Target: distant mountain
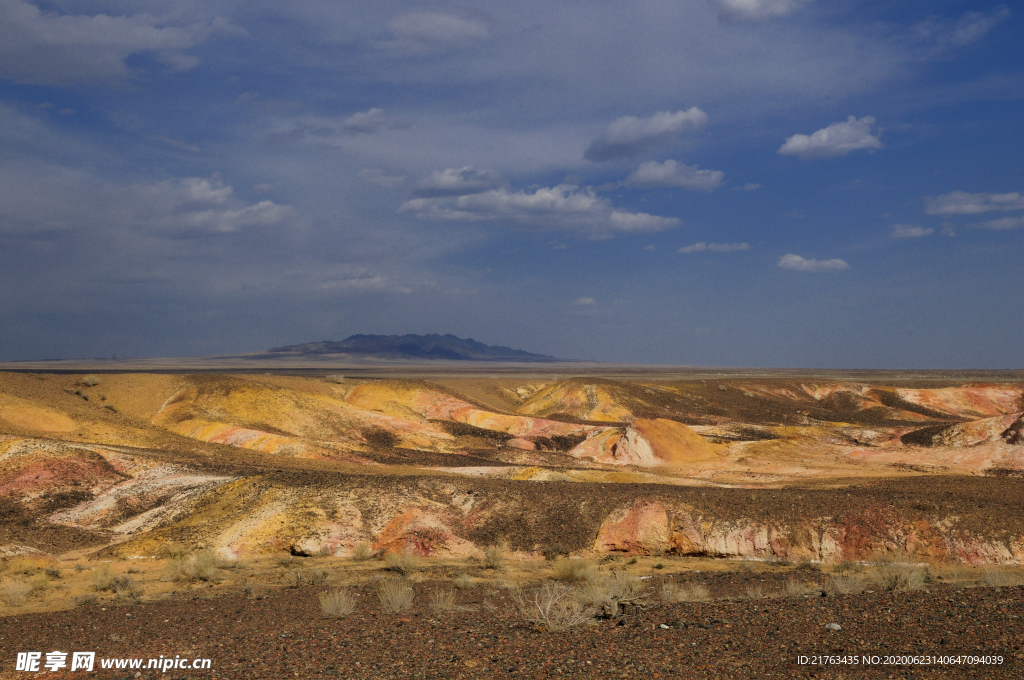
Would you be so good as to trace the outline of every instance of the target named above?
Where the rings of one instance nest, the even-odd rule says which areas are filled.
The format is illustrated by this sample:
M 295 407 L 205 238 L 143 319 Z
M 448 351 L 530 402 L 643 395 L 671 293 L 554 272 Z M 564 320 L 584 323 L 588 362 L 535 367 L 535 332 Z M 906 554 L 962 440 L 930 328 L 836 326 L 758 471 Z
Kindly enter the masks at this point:
M 412 359 L 474 361 L 550 362 L 559 360 L 554 357 L 531 353 L 502 346 L 491 346 L 469 339 L 462 339 L 450 334 L 441 335 L 437 334 L 419 335 L 353 335 L 341 341 L 325 341 L 280 347 L 269 350 L 271 354 L 305 357 L 317 357 L 337 354 L 388 359 Z

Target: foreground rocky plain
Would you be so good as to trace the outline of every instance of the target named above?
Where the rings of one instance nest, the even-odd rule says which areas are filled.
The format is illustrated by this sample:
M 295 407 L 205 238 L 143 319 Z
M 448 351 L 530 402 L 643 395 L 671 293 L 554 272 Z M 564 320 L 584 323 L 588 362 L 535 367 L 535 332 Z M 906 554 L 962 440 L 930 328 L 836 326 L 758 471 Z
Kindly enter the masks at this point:
M 944 649 L 1000 651 L 1017 666 L 945 670 L 944 678 L 1020 672 L 1020 566 L 1024 558 L 1024 383 L 1019 375 L 978 376 L 678 375 L 559 376 L 534 370 L 491 377 L 457 372 L 417 377 L 308 373 L 0 373 L 0 548 L 3 558 L 2 675 L 12 668 L 14 646 L 91 644 L 108 656 L 170 643 L 206 649 L 224 677 L 311 676 L 312 668 L 328 677 L 546 677 L 567 674 L 667 677 L 817 673 L 818 677 L 870 677 L 939 672 L 936 668 L 804 668 L 792 663 L 798 649 L 909 652 L 936 644 L 955 617 L 963 630 L 945 636 Z M 559 634 L 524 615 L 523 594 L 565 575 L 565 562 L 594 568 L 575 588 L 627 577 L 645 592 L 640 605 L 594 623 L 594 602 L 579 633 Z M 383 575 L 403 572 L 422 603 L 403 616 L 383 613 L 374 595 Z M 315 595 L 338 586 L 360 595 L 356 613 L 337 621 L 320 618 Z M 706 582 L 711 599 L 680 604 L 661 588 L 673 580 Z M 273 634 L 276 645 L 236 658 L 219 647 Z M 461 577 L 460 604 L 442 614 L 426 605 L 432 592 L 452 592 Z M 913 583 L 887 587 L 878 574 L 890 562 L 913 570 Z M 418 561 L 415 570 L 398 569 L 388 556 Z M 183 630 L 149 625 L 157 619 L 188 623 Z M 949 613 L 922 619 L 907 625 L 912 611 Z M 289 649 L 307 666 L 284 669 Z M 824 618 L 836 618 L 843 631 L 827 631 Z M 768 626 L 773 646 L 758 657 Z M 498 662 L 475 652 L 493 645 Z M 846 618 L 861 635 L 847 638 Z M 580 638 L 596 652 L 580 655 Z

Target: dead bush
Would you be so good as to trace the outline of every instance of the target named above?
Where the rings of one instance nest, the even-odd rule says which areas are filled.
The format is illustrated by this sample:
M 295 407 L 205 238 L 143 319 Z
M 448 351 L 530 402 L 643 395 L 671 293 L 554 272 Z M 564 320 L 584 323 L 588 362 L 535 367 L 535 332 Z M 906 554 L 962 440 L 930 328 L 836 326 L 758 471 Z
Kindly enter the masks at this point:
M 566 559 L 555 562 L 553 578 L 560 581 L 575 583 L 583 582 L 596 579 L 598 572 L 596 563 L 590 560 L 578 559 Z
M 476 583 L 468 574 L 461 574 L 452 580 L 452 584 L 459 590 L 468 590 L 476 587 Z
M 924 586 L 927 576 L 926 569 L 897 559 L 887 557 L 878 559 L 873 562 L 875 580 L 884 591 L 915 591 L 920 589 Z
M 2 585 L 2 591 L 4 599 L 7 605 L 13 607 L 19 606 L 23 603 L 26 596 L 32 591 L 32 587 L 26 584 L 13 581 L 5 581 Z
M 204 550 L 189 557 L 175 558 L 168 560 L 168 568 L 171 579 L 178 582 L 213 581 L 219 579 L 218 566 L 218 560 L 212 551 Z
M 593 622 L 596 612 L 594 608 L 585 606 L 577 589 L 560 583 L 545 582 L 540 587 L 526 593 L 514 592 L 516 604 L 522 616 L 528 621 L 551 632 L 565 632 Z
M 764 586 L 757 584 L 747 585 L 745 589 L 745 595 L 746 599 L 763 599 L 767 597 Z
M 417 569 L 419 565 L 419 560 L 410 550 L 406 549 L 405 550 L 388 552 L 383 559 L 388 570 L 405 575 L 411 573 Z
M 810 594 L 820 589 L 815 585 L 810 585 L 795 579 L 789 579 L 784 586 L 784 592 L 787 597 L 801 597 Z
M 324 616 L 330 618 L 342 618 L 348 616 L 355 610 L 356 604 L 356 597 L 347 589 L 339 589 L 329 592 L 322 592 L 318 594 L 321 611 Z
M 698 583 L 681 584 L 677 583 L 667 582 L 662 585 L 661 592 L 661 596 L 662 600 L 668 603 L 697 602 L 705 602 L 711 599 L 709 590 L 705 585 Z
M 857 594 L 864 590 L 864 584 L 862 579 L 858 577 L 849 575 L 837 574 L 830 577 L 826 582 L 826 592 L 842 595 Z
M 567 557 L 569 554 L 569 550 L 563 545 L 559 543 L 555 543 L 547 546 L 541 551 L 545 559 L 552 562 L 560 557 Z
M 77 596 L 73 599 L 75 606 L 85 606 L 98 604 L 99 600 L 95 594 L 90 593 L 88 594 L 84 594 Z
M 93 375 L 87 375 L 82 377 L 80 383 L 85 386 L 92 387 L 96 386 L 100 384 L 100 380 L 97 376 Z
M 374 555 L 373 551 L 369 544 L 362 542 L 354 547 L 351 557 L 354 561 L 366 561 L 372 559 Z
M 586 606 L 594 608 L 607 618 L 618 616 L 622 606 L 642 607 L 646 605 L 646 586 L 640 578 L 636 577 L 623 575 L 613 572 L 612 576 L 607 576 L 589 581 L 580 590 L 581 603 Z
M 397 578 L 386 578 L 377 583 L 377 595 L 383 607 L 394 614 L 409 610 L 412 606 L 415 594 L 411 585 L 404 580 Z
M 459 605 L 457 592 L 453 590 L 438 590 L 431 593 L 429 604 L 431 611 L 438 613 L 442 613 L 456 611 L 463 608 Z
M 987 569 L 984 574 L 984 583 L 989 587 L 1014 587 L 1024 585 L 1024 580 L 1019 573 L 1015 573 L 1010 571 L 995 569 Z
M 498 570 L 503 568 L 505 560 L 505 551 L 503 547 L 499 546 L 486 546 L 483 551 L 483 559 L 482 564 L 483 568 Z

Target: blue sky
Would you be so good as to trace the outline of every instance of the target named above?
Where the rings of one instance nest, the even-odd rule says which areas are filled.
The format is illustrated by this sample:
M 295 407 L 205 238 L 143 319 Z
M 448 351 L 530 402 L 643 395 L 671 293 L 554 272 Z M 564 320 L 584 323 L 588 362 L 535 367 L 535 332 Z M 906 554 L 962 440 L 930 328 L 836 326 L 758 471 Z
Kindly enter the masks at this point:
M 644 363 L 783 367 L 1024 368 L 1024 279 L 1024 52 L 1021 13 L 1006 3 L 765 0 L 552 3 L 261 2 L 0 0 L 0 359 L 219 354 L 368 333 L 446 333 L 563 357 Z

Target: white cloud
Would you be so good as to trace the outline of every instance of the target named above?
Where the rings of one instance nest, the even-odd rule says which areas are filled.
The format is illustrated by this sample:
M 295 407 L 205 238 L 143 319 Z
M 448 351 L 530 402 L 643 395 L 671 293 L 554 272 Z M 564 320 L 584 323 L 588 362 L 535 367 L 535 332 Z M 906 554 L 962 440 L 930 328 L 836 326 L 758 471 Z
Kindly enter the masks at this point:
M 590 189 L 582 190 L 572 186 L 561 185 L 551 188 L 541 188 L 534 191 L 511 191 L 505 188 L 495 189 L 468 195 L 409 199 L 400 208 L 400 212 L 414 213 L 418 218 L 459 221 L 505 221 L 542 228 L 569 229 L 587 232 L 597 236 L 620 232 L 653 232 L 672 228 L 681 224 L 679 219 L 625 211 L 616 208 L 605 198 L 596 196 Z
M 397 186 L 404 181 L 404 176 L 394 175 L 389 175 L 378 169 L 372 169 L 369 168 L 358 171 L 357 176 L 366 181 L 390 188 Z
M 892 229 L 891 238 L 906 239 L 918 238 L 928 236 L 934 233 L 934 228 L 926 228 L 918 226 L 905 224 L 894 224 Z
M 733 252 L 750 250 L 751 246 L 746 242 L 726 244 L 728 243 L 713 243 L 699 242 L 688 246 L 679 248 L 677 252 L 681 254 L 687 254 L 705 252 Z
M 199 63 L 198 58 L 181 52 L 200 43 L 213 33 L 245 34 L 242 29 L 230 25 L 221 18 L 177 27 L 148 14 L 129 16 L 59 14 L 55 12 L 44 12 L 34 5 L 22 0 L 0 0 L 0 77 L 21 82 L 64 85 L 81 82 L 120 80 L 130 75 L 125 59 L 148 51 L 173 70 L 189 70 Z
M 732 21 L 758 21 L 787 15 L 795 11 L 809 0 L 709 0 L 710 4 L 715 8 L 721 18 Z
M 384 274 L 358 274 L 352 276 L 328 279 L 318 286 L 320 290 L 332 292 L 385 292 L 407 294 L 413 292 L 410 287 L 393 281 Z
M 699 128 L 707 122 L 708 117 L 702 110 L 694 106 L 687 110 L 681 110 L 674 113 L 666 111 L 659 112 L 648 118 L 640 118 L 633 116 L 621 117 L 612 123 L 589 145 L 584 155 L 587 160 L 596 161 L 604 161 L 634 156 L 662 144 L 675 134 L 686 129 Z
M 825 260 L 820 260 L 807 258 L 791 253 L 783 256 L 779 259 L 777 264 L 780 268 L 797 271 L 810 272 L 836 272 L 848 269 L 849 265 L 843 260 L 838 258 Z
M 796 134 L 788 138 L 778 151 L 779 154 L 794 155 L 804 159 L 820 158 L 844 155 L 854 150 L 883 147 L 880 141 L 871 131 L 876 119 L 869 116 L 859 119 L 851 115 L 846 121 L 834 123 L 809 135 Z
M 388 124 L 382 108 L 372 108 L 367 111 L 354 114 L 344 119 L 340 125 L 342 131 L 351 134 L 373 134 L 378 132 Z
M 1007 7 L 997 7 L 989 13 L 975 12 L 968 12 L 955 22 L 936 17 L 929 18 L 915 25 L 911 30 L 911 38 L 932 45 L 941 50 L 964 47 L 978 41 L 990 32 L 993 28 L 1012 14 Z
M 721 186 L 724 180 L 724 172 L 716 170 L 699 169 L 697 165 L 690 166 L 678 163 L 674 160 L 667 160 L 663 163 L 652 161 L 643 163 L 624 181 L 628 184 L 644 187 L 677 187 L 697 191 L 712 191 Z
M 956 191 L 945 194 L 926 198 L 926 213 L 932 215 L 976 214 L 1000 210 L 1024 210 L 1024 195 L 1016 192 L 1002 194 L 988 193 L 971 193 L 960 191 Z
M 165 236 L 182 237 L 235 233 L 248 228 L 274 225 L 284 220 L 289 211 L 288 207 L 265 200 L 246 206 L 233 199 L 233 188 L 219 181 L 202 178 L 185 178 L 148 184 L 136 184 L 124 189 L 113 189 L 114 194 L 121 194 L 121 205 L 125 207 L 125 226 L 140 228 Z
M 440 45 L 454 45 L 481 40 L 488 37 L 489 33 L 486 23 L 482 20 L 462 17 L 454 14 L 435 11 L 418 11 L 403 14 L 393 19 L 388 26 L 392 33 L 403 42 Z
M 428 176 L 418 181 L 414 189 L 414 195 L 427 198 L 436 197 L 468 195 L 499 188 L 505 183 L 498 174 L 493 171 L 484 169 L 478 169 L 472 166 L 465 166 L 457 169 L 447 169 L 433 172 Z
M 573 305 L 587 307 L 596 305 L 596 299 L 589 297 L 582 297 L 574 301 Z
M 762 185 L 757 183 L 748 183 L 741 186 L 732 187 L 734 190 L 751 191 L 757 190 L 763 187 Z
M 1020 217 L 1009 217 L 996 219 L 973 225 L 974 227 L 982 229 L 999 231 L 1006 230 L 1010 230 L 1024 228 L 1024 216 Z

